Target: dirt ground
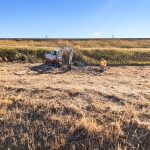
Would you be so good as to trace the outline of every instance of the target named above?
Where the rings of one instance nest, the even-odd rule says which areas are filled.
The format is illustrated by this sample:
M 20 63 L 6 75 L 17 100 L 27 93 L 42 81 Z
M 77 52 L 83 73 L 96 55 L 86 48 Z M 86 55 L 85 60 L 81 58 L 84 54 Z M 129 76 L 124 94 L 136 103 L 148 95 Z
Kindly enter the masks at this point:
M 0 65 L 0 86 L 11 89 L 9 92 L 18 89 L 18 94 L 24 94 L 21 96 L 25 96 L 31 98 L 31 95 L 27 95 L 32 91 L 40 91 L 32 95 L 32 98 L 37 98 L 51 100 L 55 100 L 55 94 L 59 94 L 59 92 L 64 91 L 70 90 L 73 92 L 86 93 L 94 98 L 99 98 L 92 94 L 95 93 L 100 93 L 108 96 L 113 95 L 117 97 L 123 98 L 123 100 L 132 102 L 132 99 L 141 100 L 148 100 L 150 93 L 150 66 L 144 67 L 137 66 L 135 67 L 128 66 L 122 67 L 112 67 L 105 73 L 100 74 L 97 67 L 91 67 L 79 68 L 75 68 L 70 72 L 62 73 L 62 74 L 58 72 L 54 73 L 41 73 L 36 71 L 32 71 L 30 68 L 34 66 L 40 66 L 40 64 L 11 64 L 5 63 Z M 13 94 L 10 93 L 10 96 L 13 96 Z M 54 96 L 52 99 L 49 97 Z M 57 90 L 60 89 L 61 91 Z
M 150 66 L 133 66 L 111 67 L 104 73 L 99 73 L 98 67 L 92 67 L 88 66 L 84 68 L 73 68 L 71 72 L 60 73 L 56 71 L 52 73 L 48 71 L 44 72 L 38 68 L 42 64 L 38 64 L 0 63 L 0 99 L 8 99 L 12 101 L 20 101 L 20 105 L 25 101 L 34 101 L 35 106 L 37 102 L 44 103 L 58 104 L 64 107 L 72 107 L 78 111 L 79 118 L 84 118 L 88 117 L 93 118 L 96 120 L 97 125 L 111 124 L 117 116 L 119 114 L 120 118 L 125 117 L 122 119 L 123 125 L 121 125 L 121 129 L 126 137 L 120 137 L 124 139 L 128 139 L 126 143 L 131 143 L 125 146 L 128 148 L 138 147 L 139 143 L 143 148 L 150 148 L 148 140 L 150 139 Z M 4 119 L 1 112 L 0 113 L 1 120 Z M 2 141 L 4 142 L 2 145 L 5 145 L 4 138 Z M 74 118 L 73 122 L 78 119 Z M 132 124 L 128 123 L 132 121 Z M 63 147 L 65 149 L 69 148 Z M 121 134 L 118 136 L 122 136 Z M 74 135 L 75 137 L 78 135 Z

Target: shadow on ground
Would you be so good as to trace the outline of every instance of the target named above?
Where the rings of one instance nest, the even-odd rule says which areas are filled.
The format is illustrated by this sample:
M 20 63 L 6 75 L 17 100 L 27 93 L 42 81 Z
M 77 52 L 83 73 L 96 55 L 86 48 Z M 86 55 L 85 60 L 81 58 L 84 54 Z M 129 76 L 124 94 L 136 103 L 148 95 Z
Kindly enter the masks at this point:
M 30 67 L 31 71 L 32 71 L 36 72 L 40 74 L 41 73 L 51 73 L 54 69 L 54 67 L 49 65 L 41 64 L 42 65 L 34 66 Z

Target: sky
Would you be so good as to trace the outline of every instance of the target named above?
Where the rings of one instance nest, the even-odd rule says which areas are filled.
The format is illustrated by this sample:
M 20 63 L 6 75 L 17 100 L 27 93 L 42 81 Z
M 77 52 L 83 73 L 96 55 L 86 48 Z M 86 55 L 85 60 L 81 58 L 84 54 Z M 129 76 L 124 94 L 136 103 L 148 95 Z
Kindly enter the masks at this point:
M 49 38 L 111 38 L 113 34 L 115 38 L 150 38 L 150 0 L 0 0 L 0 38 L 45 38 L 46 36 Z

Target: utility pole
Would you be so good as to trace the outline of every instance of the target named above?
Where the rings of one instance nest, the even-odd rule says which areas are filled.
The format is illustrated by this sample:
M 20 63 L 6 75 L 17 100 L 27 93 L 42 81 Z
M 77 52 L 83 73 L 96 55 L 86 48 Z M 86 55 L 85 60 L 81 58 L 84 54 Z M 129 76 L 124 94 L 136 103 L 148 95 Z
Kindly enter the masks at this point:
M 46 34 L 46 41 L 45 42 L 47 48 L 48 46 L 48 38 Z
M 48 39 L 47 34 L 46 36 L 46 42 Z

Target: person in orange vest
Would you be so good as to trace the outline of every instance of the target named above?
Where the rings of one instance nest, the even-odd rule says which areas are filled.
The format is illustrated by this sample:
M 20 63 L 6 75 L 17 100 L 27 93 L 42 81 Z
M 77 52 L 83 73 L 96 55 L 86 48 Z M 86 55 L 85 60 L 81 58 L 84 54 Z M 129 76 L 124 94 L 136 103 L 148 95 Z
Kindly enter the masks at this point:
M 102 58 L 100 61 L 100 70 L 101 72 L 105 72 L 106 70 L 107 65 L 107 61 L 106 60 Z

